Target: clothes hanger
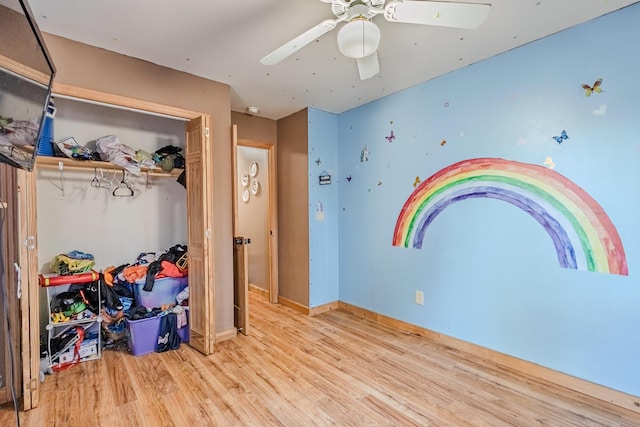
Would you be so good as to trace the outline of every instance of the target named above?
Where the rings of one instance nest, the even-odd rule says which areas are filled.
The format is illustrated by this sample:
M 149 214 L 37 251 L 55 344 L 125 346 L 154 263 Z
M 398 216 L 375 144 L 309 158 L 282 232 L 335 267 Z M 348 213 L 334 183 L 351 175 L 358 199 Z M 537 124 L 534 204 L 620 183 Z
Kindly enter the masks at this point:
M 151 189 L 152 187 L 152 185 L 150 179 L 149 170 L 145 171 L 145 177 L 146 175 L 145 184 L 145 188 L 147 189 Z
M 130 184 L 126 179 L 127 171 L 123 169 L 123 176 L 121 181 L 113 191 L 112 194 L 115 197 L 134 197 L 134 191 Z
M 94 168 L 94 176 L 90 183 L 91 187 L 98 188 L 100 188 L 100 180 L 98 179 L 97 172 L 97 168 Z
M 60 182 L 60 185 L 56 184 L 55 182 L 50 179 L 48 179 L 49 182 L 61 191 L 61 195 L 65 197 L 65 190 L 64 175 L 63 173 L 64 169 L 64 165 L 62 161 L 58 161 L 58 169 L 60 174 L 59 178 Z
M 100 184 L 100 188 L 110 189 L 114 186 L 114 182 L 105 175 L 101 167 L 100 170 L 100 180 L 99 178 Z M 115 177 L 115 171 L 114 173 L 114 179 Z
M 131 171 L 125 170 L 125 185 L 133 191 L 135 191 L 136 184 L 135 181 L 132 181 L 131 178 L 133 174 L 130 172 Z

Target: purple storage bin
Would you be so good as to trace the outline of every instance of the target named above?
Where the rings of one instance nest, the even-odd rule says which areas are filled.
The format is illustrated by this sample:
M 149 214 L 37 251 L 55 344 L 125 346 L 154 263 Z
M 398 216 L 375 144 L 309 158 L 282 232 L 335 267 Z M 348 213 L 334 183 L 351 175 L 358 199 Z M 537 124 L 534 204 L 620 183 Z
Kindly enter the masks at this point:
M 181 339 L 181 342 L 184 343 L 189 342 L 190 337 L 190 333 L 189 326 L 187 325 L 182 328 L 178 329 L 177 332 Z
M 182 341 L 184 343 L 189 342 L 190 336 L 190 330 L 188 322 L 186 325 L 181 328 L 177 329 L 177 332 L 181 339 L 181 343 Z M 184 308 L 187 314 L 187 320 L 188 318 L 188 308 Z
M 151 352 L 155 352 L 157 346 L 161 317 L 158 316 L 137 320 L 128 320 L 129 336 L 128 344 L 130 352 L 135 356 L 143 355 Z
M 175 299 L 178 293 L 187 287 L 188 283 L 188 277 L 182 277 L 178 278 L 166 277 L 167 278 L 156 279 L 152 291 L 147 291 L 143 290 L 145 283 L 144 279 L 135 282 L 134 286 L 136 305 L 141 305 L 148 308 L 154 308 L 169 304 L 176 303 Z

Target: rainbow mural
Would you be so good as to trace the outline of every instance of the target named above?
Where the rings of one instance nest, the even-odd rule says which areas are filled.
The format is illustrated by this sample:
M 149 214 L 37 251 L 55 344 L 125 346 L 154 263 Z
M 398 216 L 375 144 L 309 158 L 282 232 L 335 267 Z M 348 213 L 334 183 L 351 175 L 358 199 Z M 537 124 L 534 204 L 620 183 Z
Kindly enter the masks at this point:
M 545 167 L 496 158 L 478 158 L 461 161 L 442 169 L 420 184 L 405 202 L 396 223 L 393 239 L 393 246 L 421 248 L 426 230 L 435 218 L 447 207 L 457 202 L 472 198 L 492 198 L 507 202 L 522 209 L 534 218 L 546 231 L 552 239 L 560 266 L 564 268 L 584 270 L 623 275 L 629 274 L 623 245 L 615 227 L 600 205 L 584 190 L 562 175 Z

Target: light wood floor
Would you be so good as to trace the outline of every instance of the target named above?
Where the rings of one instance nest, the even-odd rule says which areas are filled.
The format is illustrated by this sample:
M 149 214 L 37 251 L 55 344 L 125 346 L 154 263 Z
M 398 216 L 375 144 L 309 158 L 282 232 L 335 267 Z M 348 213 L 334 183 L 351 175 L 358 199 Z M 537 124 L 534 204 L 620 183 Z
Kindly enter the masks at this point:
M 318 425 L 363 426 L 377 425 L 394 426 L 416 425 L 423 426 L 640 426 L 640 415 L 516 373 L 471 356 L 438 346 L 422 338 L 380 326 L 338 310 L 309 318 L 282 306 L 269 304 L 261 297 L 251 294 L 251 334 L 218 344 L 214 354 L 206 358 L 184 344 L 179 350 L 136 357 L 116 351 L 105 351 L 101 360 L 85 363 L 47 378 L 43 386 L 41 405 L 36 409 L 20 415 L 22 426 L 237 426 L 311 426 Z M 13 426 L 15 421 L 12 409 L 6 406 L 0 412 L 0 426 Z

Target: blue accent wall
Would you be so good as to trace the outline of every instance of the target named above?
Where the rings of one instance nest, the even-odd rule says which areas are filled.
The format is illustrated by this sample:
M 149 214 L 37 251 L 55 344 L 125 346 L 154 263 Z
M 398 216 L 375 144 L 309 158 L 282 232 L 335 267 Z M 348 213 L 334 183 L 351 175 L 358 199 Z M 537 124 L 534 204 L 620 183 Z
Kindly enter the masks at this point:
M 640 3 L 336 116 L 310 109 L 309 124 L 311 306 L 339 300 L 492 349 L 634 395 L 640 395 L 640 226 L 640 109 L 638 81 L 640 62 L 637 46 L 640 41 Z M 421 250 L 391 246 L 394 228 L 402 206 L 413 191 L 416 176 L 423 180 L 455 162 L 478 157 L 494 157 L 541 165 L 550 156 L 558 172 L 584 189 L 603 207 L 616 228 L 623 242 L 630 274 L 625 276 L 559 268 L 552 241 L 542 227 L 522 210 L 498 200 L 474 199 L 454 204 L 441 213 L 429 227 Z M 601 77 L 603 92 L 586 96 L 581 84 L 591 85 Z M 318 171 L 330 171 L 334 185 L 317 186 Z M 316 201 L 321 201 L 326 214 L 323 223 L 316 220 Z M 415 290 L 424 291 L 424 306 L 414 303 Z M 560 144 L 553 139 L 565 129 L 569 137 Z M 366 146 L 369 161 L 360 161 Z
M 339 181 L 338 171 L 337 130 L 338 116 L 315 109 L 308 108 L 308 143 L 309 151 L 308 155 L 309 185 L 309 254 L 310 258 L 309 271 L 309 307 L 315 307 L 337 301 L 339 284 L 338 277 L 338 191 Z M 319 175 L 329 175 L 332 183 L 320 185 L 319 180 Z

